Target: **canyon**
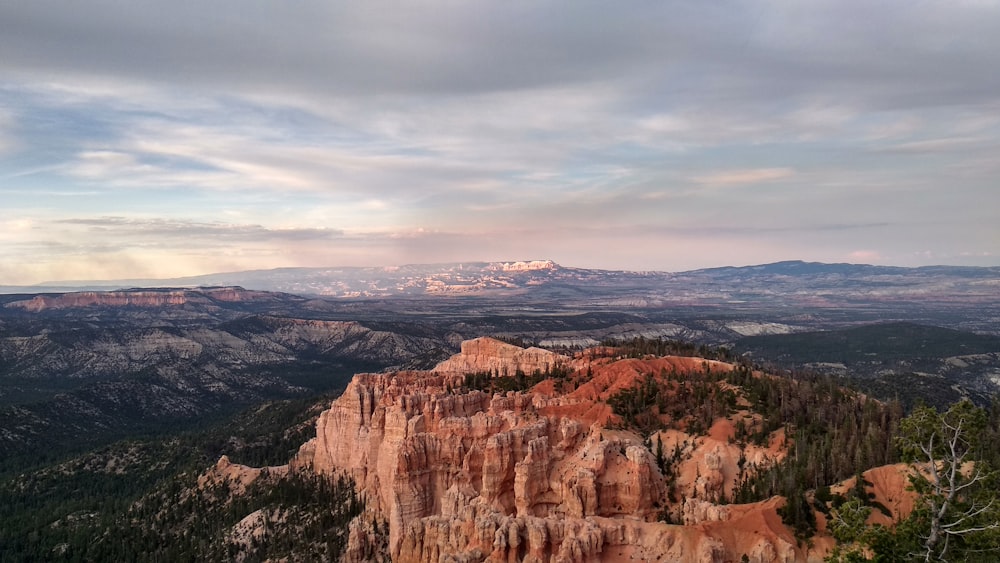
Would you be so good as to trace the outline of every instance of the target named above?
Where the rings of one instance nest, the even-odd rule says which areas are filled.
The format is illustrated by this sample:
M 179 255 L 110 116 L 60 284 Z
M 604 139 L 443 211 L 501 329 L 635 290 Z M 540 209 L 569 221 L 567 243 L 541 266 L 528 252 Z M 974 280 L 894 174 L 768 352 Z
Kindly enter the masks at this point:
M 206 489 L 221 481 L 241 484 L 227 495 L 265 495 L 295 476 L 350 477 L 368 508 L 348 526 L 342 522 L 347 560 L 499 561 L 668 560 L 819 561 L 832 544 L 826 511 L 808 508 L 817 524 L 808 534 L 786 523 L 804 501 L 766 487 L 748 496 L 746 482 L 786 463 L 793 448 L 809 447 L 787 423 L 795 411 L 814 412 L 807 401 L 776 412 L 760 410 L 762 395 L 730 376 L 752 365 L 756 382 L 798 365 L 845 383 L 878 382 L 871 395 L 950 402 L 968 396 L 983 404 L 998 384 L 994 269 L 898 269 L 793 263 L 677 274 L 584 271 L 541 261 L 358 272 L 337 296 L 296 295 L 236 287 L 162 288 L 0 295 L 0 448 L 8 474 L 146 433 L 167 437 L 270 401 L 347 389 L 318 419 L 314 438 L 288 457 L 305 440 L 297 430 L 267 459 L 294 468 L 264 467 L 242 451 L 263 451 L 249 433 L 234 440 L 213 438 L 198 472 L 215 463 L 220 480 L 205 477 Z M 866 492 L 887 511 L 875 510 L 870 520 L 890 523 L 913 507 L 899 465 L 861 465 Z M 262 508 L 230 534 L 244 542 L 233 549 L 251 550 L 262 526 L 286 512 Z M 680 406 L 660 403 L 655 421 L 626 405 L 650 382 Z M 59 507 L 39 525 L 50 546 L 72 543 L 76 532 L 48 527 L 52 521 L 85 523 Z M 836 478 L 806 479 L 812 486 L 830 485 L 834 495 L 856 494 L 851 471 L 839 470 Z M 677 340 L 677 349 L 639 354 L 616 352 L 614 347 L 638 337 L 653 345 Z M 717 392 L 731 393 L 732 404 L 712 400 Z M 109 511 L 100 526 L 120 526 Z M 132 545 L 166 545 L 154 537 Z M 313 554 L 334 553 L 310 542 Z M 488 334 L 519 345 L 475 337 Z M 870 461 L 877 448 L 856 454 Z M 404 280 L 398 291 L 384 282 Z M 15 513 L 6 523 L 26 521 Z
M 68 539 L 46 544 L 101 559 L 118 552 L 119 544 L 105 540 L 76 542 L 80 530 L 107 539 L 107 530 L 122 530 L 129 553 L 166 560 L 191 556 L 212 560 L 315 560 L 339 554 L 342 561 L 742 561 L 821 561 L 834 545 L 828 522 L 835 503 L 860 494 L 885 510 L 873 510 L 869 522 L 890 525 L 915 507 L 907 485 L 907 466 L 877 456 L 887 438 L 866 423 L 876 414 L 891 428 L 892 413 L 850 391 L 836 388 L 821 396 L 807 382 L 776 376 L 744 363 L 716 360 L 711 349 L 642 340 L 560 353 L 483 337 L 461 342 L 459 352 L 429 368 L 357 373 L 339 396 L 291 409 L 280 402 L 252 408 L 208 439 L 178 433 L 153 442 L 124 441 L 39 472 L 30 471 L 0 484 L 0 492 L 13 508 L 43 490 L 77 491 L 83 483 L 113 480 L 129 488 L 118 510 L 97 506 L 87 512 L 56 505 L 40 519 L 47 537 Z M 330 321 L 256 319 L 249 323 L 275 337 L 290 332 L 320 343 Z M 866 443 L 813 451 L 809 448 L 854 428 Z M 840 470 L 797 478 L 798 457 Z M 839 411 L 849 417 L 838 422 L 824 415 L 813 439 L 801 432 L 819 415 Z M 805 483 L 805 508 L 816 523 L 802 530 L 790 509 L 802 506 Z M 25 529 L 23 518 L 0 511 L 5 523 Z M 18 539 L 18 553 L 38 553 L 37 548 Z M 793 475 L 796 493 L 777 487 Z M 830 494 L 821 502 L 818 484 L 829 484 Z M 857 467 L 865 481 L 860 487 L 852 477 Z

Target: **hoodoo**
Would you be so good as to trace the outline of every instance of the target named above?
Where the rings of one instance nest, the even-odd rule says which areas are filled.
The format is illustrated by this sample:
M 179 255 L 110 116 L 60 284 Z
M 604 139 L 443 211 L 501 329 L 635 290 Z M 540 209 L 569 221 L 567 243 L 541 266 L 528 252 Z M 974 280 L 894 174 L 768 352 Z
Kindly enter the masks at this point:
M 738 561 L 745 555 L 754 562 L 822 560 L 824 543 L 812 549 L 797 541 L 778 513 L 785 500 L 780 497 L 749 504 L 721 504 L 733 492 L 739 472 L 765 469 L 785 455 L 784 431 L 777 431 L 761 445 L 734 443 L 733 420 L 753 420 L 745 411 L 719 418 L 704 432 L 669 429 L 646 433 L 628 424 L 608 405 L 619 392 L 641 385 L 656 373 L 683 380 L 686 374 L 733 370 L 730 364 L 680 357 L 621 359 L 583 354 L 573 358 L 534 348 L 523 349 L 491 339 L 477 339 L 463 343 L 462 352 L 426 372 L 357 375 L 344 392 L 317 421 L 317 436 L 304 445 L 290 465 L 293 470 L 351 475 L 368 503 L 366 519 L 387 522 L 392 561 L 514 561 L 561 562 L 661 560 Z M 510 390 L 516 373 L 536 373 L 520 388 Z M 364 534 L 354 531 L 352 541 L 364 541 Z

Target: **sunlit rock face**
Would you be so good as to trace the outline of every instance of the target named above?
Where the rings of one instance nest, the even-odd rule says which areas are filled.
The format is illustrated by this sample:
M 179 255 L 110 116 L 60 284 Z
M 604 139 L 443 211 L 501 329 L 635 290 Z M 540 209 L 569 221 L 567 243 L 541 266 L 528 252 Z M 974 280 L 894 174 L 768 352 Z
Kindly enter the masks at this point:
M 476 338 L 462 343 L 460 353 L 437 365 L 432 371 L 439 373 L 465 373 L 488 372 L 504 375 L 513 375 L 518 371 L 530 374 L 536 371 L 545 372 L 560 365 L 568 364 L 569 358 L 543 349 L 533 347 L 525 349 L 490 338 Z
M 492 561 L 580 562 L 591 561 L 739 561 L 744 553 L 754 561 L 806 561 L 807 556 L 777 515 L 782 498 L 746 505 L 715 506 L 711 501 L 730 483 L 732 457 L 717 439 L 688 437 L 690 462 L 684 472 L 683 499 L 671 499 L 666 481 L 642 436 L 612 427 L 616 419 L 602 397 L 628 379 L 665 366 L 702 369 L 705 363 L 673 358 L 659 364 L 628 361 L 593 366 L 593 381 L 605 390 L 582 386 L 570 393 L 557 393 L 540 385 L 530 391 L 491 394 L 463 387 L 465 370 L 508 373 L 558 361 L 580 372 L 587 371 L 587 360 L 511 346 L 488 338 L 464 343 L 462 353 L 444 362 L 432 371 L 358 375 L 317 421 L 317 436 L 302 447 L 290 466 L 294 470 L 351 474 L 368 503 L 368 512 L 389 523 L 389 548 L 393 561 Z M 669 525 L 658 520 L 664 511 L 693 525 Z

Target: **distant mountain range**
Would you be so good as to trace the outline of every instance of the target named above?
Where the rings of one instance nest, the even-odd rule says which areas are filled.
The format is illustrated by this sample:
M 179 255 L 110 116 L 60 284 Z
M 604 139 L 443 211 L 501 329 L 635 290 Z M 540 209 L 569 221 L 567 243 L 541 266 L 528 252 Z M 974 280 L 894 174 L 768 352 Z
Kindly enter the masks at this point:
M 247 289 L 346 298 L 440 295 L 474 295 L 485 296 L 524 292 L 559 294 L 565 291 L 595 293 L 645 293 L 661 299 L 697 297 L 739 300 L 762 294 L 786 293 L 789 288 L 808 289 L 857 287 L 872 295 L 901 296 L 955 291 L 993 297 L 1000 289 L 1000 267 L 932 266 L 913 268 L 851 264 L 833 264 L 793 261 L 751 266 L 713 268 L 673 273 L 605 270 L 565 267 L 549 260 L 512 262 L 474 262 L 373 267 L 287 268 L 223 273 L 168 279 L 140 279 L 50 282 L 33 286 L 0 286 L 0 293 L 34 293 L 160 287 L 240 286 Z
M 338 302 L 341 312 L 356 304 L 352 319 L 373 314 L 372 300 L 395 314 L 414 305 L 430 316 L 450 308 L 501 311 L 505 314 L 522 310 L 573 312 L 668 313 L 670 318 L 709 311 L 757 321 L 767 312 L 769 322 L 776 320 L 800 330 L 814 324 L 817 313 L 823 316 L 821 329 L 865 322 L 909 321 L 983 333 L 1000 334 L 1000 267 L 929 266 L 916 268 L 789 261 L 753 266 L 713 268 L 676 273 L 602 270 L 565 267 L 548 260 L 513 262 L 476 262 L 389 267 L 291 268 L 224 273 L 173 279 L 62 282 L 28 287 L 0 287 L 0 294 L 33 294 L 112 290 L 126 288 L 177 288 L 237 286 L 250 290 L 286 293 Z M 745 336 L 756 332 L 752 329 L 735 331 Z M 770 326 L 766 332 L 782 332 L 783 328 Z

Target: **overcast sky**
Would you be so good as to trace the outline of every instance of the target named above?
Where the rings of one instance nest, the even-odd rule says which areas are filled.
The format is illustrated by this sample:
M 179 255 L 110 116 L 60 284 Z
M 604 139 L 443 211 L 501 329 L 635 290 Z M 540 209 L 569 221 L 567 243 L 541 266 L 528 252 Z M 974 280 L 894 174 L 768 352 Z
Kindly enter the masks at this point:
M 1000 265 L 1000 1 L 586 2 L 505 1 L 501 2 L 169 1 L 67 1 L 3 0 L 0 4 L 0 284 L 30 284 L 49 280 L 166 277 L 283 266 L 348 266 L 488 260 L 552 259 L 567 266 L 668 271 L 793 259 L 901 265 Z

